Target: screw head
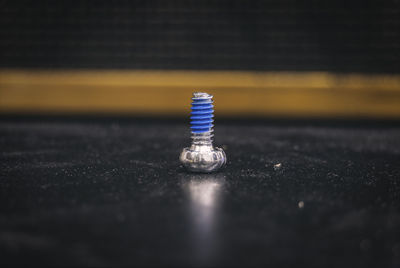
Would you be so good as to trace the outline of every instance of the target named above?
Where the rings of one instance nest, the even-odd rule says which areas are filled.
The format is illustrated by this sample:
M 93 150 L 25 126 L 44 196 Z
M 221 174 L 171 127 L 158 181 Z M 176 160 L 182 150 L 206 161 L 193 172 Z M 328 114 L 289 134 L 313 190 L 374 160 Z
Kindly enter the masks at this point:
M 227 160 L 225 152 L 221 148 L 209 146 L 201 145 L 193 145 L 190 147 L 184 148 L 180 156 L 180 160 L 187 170 L 194 172 L 210 173 L 216 171 L 225 165 Z

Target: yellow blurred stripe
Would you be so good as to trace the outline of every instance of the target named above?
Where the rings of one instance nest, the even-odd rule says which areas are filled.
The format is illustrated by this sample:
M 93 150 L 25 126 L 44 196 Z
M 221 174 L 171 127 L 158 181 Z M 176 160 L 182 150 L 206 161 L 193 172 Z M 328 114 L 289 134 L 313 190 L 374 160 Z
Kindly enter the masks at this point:
M 400 118 L 400 75 L 337 74 L 321 72 L 261 72 L 239 71 L 110 71 L 93 70 L 89 71 L 38 71 L 16 70 L 0 70 L 0 113 L 44 113 L 48 112 L 65 113 L 124 113 L 150 115 L 187 115 L 190 104 L 190 99 L 192 91 L 207 91 L 215 96 L 217 114 L 231 116 L 254 116 L 335 117 L 340 116 L 386 118 Z

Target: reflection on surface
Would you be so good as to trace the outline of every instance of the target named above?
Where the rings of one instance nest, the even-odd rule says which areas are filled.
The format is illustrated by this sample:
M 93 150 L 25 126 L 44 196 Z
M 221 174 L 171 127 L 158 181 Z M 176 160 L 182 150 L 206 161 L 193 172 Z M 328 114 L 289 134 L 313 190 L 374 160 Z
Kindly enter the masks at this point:
M 189 188 L 192 201 L 195 205 L 208 208 L 212 207 L 216 205 L 216 200 L 218 193 L 219 189 L 222 185 L 218 182 L 211 180 L 199 181 L 193 180 L 189 182 Z
M 217 230 L 219 218 L 218 215 L 220 205 L 222 198 L 222 191 L 224 184 L 224 178 L 220 176 L 210 175 L 192 175 L 190 180 L 185 182 L 184 184 L 190 200 L 189 211 L 190 222 L 192 223 L 194 256 L 197 264 L 210 264 L 216 258 L 218 243 L 218 234 Z

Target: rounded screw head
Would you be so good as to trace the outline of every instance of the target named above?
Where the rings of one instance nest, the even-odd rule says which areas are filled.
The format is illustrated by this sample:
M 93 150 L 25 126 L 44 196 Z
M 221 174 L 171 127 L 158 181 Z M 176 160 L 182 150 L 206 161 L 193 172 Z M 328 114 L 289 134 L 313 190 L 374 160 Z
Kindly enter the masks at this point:
M 216 171 L 225 165 L 227 160 L 225 153 L 221 148 L 209 146 L 203 146 L 193 146 L 186 148 L 184 148 L 180 156 L 180 160 L 187 170 L 194 172 L 210 173 Z
M 224 151 L 219 148 L 214 148 L 212 144 L 213 130 L 213 107 L 212 95 L 202 92 L 194 92 L 192 100 L 191 124 L 192 134 L 192 147 L 184 148 L 180 156 L 180 160 L 187 170 L 194 172 L 198 172 L 209 173 L 217 170 L 224 166 L 226 162 L 226 156 Z

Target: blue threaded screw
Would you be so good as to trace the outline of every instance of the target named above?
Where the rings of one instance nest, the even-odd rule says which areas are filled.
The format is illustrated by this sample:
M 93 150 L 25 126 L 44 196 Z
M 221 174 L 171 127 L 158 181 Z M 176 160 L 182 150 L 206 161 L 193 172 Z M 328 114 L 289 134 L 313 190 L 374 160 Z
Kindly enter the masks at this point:
M 192 143 L 191 147 L 184 148 L 180 156 L 180 160 L 185 167 L 190 171 L 197 172 L 214 172 L 226 164 L 226 157 L 225 153 L 221 148 L 213 147 L 212 143 L 213 131 L 213 99 L 212 101 L 213 96 L 206 93 L 197 92 L 193 94 L 192 102 L 191 123 Z
M 214 113 L 212 102 L 212 96 L 206 93 L 193 93 L 194 97 L 192 98 L 193 102 L 192 101 L 191 123 L 191 128 L 193 133 L 204 133 L 212 130 L 213 124 L 212 125 L 213 119 L 213 111 Z

